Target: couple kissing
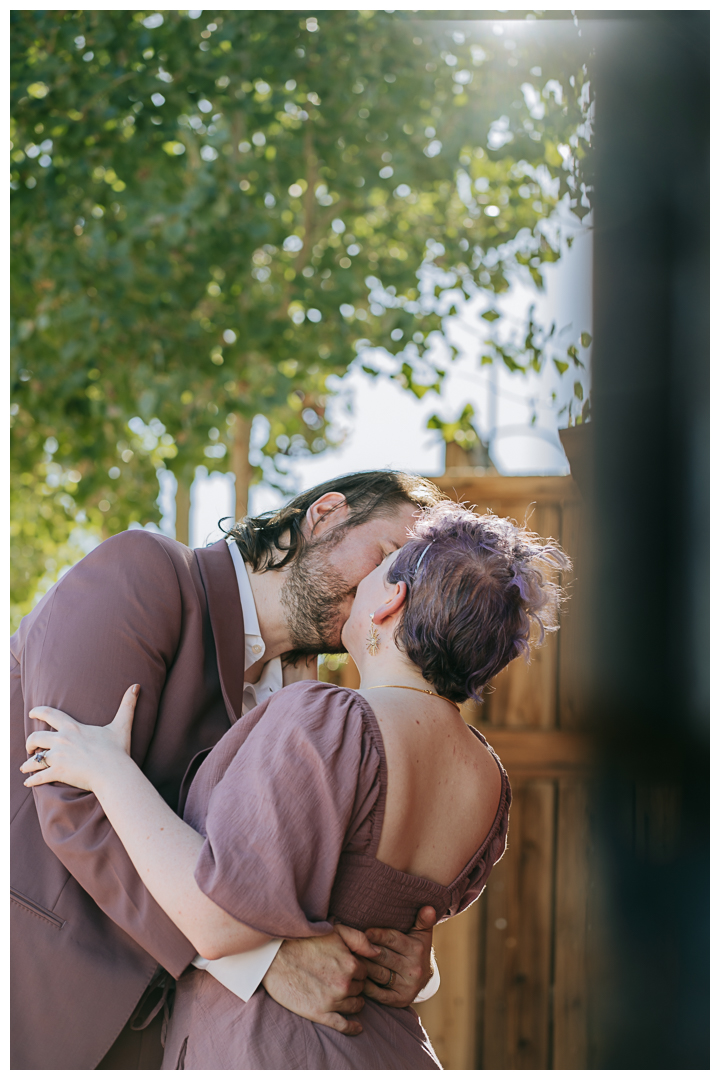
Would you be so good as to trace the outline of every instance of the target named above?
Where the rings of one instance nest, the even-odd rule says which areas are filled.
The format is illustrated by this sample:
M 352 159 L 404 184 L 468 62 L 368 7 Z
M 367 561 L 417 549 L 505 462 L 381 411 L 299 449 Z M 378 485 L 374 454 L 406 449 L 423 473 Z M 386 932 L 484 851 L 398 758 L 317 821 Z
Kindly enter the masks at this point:
M 505 847 L 511 796 L 506 773 L 482 735 L 463 721 L 458 706 L 481 695 L 489 680 L 556 625 L 557 572 L 570 566 L 559 545 L 507 520 L 451 502 L 427 480 L 391 470 L 347 475 L 300 494 L 276 512 L 242 520 L 219 543 L 194 551 L 162 535 L 135 529 L 104 541 L 61 579 L 22 622 L 11 643 L 12 750 L 12 1067 L 23 1069 L 336 1069 L 437 1069 L 441 1066 L 411 1004 L 438 987 L 431 957 L 432 925 L 462 911 L 479 896 Z M 350 652 L 361 675 L 358 691 L 317 682 L 317 655 Z

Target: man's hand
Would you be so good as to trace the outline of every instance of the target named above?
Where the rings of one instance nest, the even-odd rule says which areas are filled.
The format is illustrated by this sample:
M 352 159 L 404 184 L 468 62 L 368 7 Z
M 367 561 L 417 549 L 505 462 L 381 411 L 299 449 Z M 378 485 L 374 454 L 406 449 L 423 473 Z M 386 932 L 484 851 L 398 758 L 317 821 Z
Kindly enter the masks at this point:
M 406 935 L 391 929 L 369 929 L 365 935 L 370 941 L 381 947 L 381 956 L 366 962 L 368 977 L 364 985 L 364 995 L 383 1004 L 401 1008 L 410 1005 L 428 982 L 432 974 L 431 956 L 432 940 L 432 929 L 437 919 L 434 908 L 427 906 L 419 910 L 413 929 Z
M 367 974 L 367 958 L 380 956 L 382 950 L 370 944 L 363 932 L 342 926 L 342 934 L 334 932 L 323 937 L 285 940 L 263 980 L 263 985 L 270 996 L 289 1011 L 348 1035 L 359 1034 L 362 1030 L 362 1024 L 343 1015 L 359 1013 L 364 1004 L 362 993 Z

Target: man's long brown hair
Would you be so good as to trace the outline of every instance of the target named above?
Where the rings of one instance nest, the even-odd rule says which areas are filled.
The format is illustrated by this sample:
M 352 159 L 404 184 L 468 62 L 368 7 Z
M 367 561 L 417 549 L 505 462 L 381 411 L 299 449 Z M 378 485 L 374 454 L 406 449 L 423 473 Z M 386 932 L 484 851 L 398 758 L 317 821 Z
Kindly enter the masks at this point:
M 298 494 L 287 505 L 276 511 L 267 512 L 256 517 L 247 516 L 227 531 L 226 535 L 235 538 L 244 560 L 256 572 L 281 569 L 294 559 L 307 542 L 301 529 L 307 511 L 314 502 L 330 492 L 338 492 L 343 495 L 350 510 L 349 517 L 343 524 L 343 530 L 359 525 L 373 518 L 392 515 L 393 510 L 405 504 L 414 504 L 420 507 L 431 507 L 445 497 L 430 480 L 392 469 L 354 473 L 338 477 Z

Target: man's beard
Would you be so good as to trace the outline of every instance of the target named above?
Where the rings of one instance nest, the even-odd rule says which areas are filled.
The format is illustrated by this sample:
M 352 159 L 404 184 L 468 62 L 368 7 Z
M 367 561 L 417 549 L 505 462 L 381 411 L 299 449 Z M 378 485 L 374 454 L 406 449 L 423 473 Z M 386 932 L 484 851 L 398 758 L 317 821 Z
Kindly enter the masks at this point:
M 321 540 L 309 545 L 299 552 L 290 564 L 287 581 L 282 587 L 280 600 L 288 616 L 288 626 L 294 651 L 309 654 L 345 652 L 340 636 L 343 624 L 340 606 L 348 597 L 350 590 L 348 584 L 340 573 L 328 562 L 327 553 L 336 544 Z

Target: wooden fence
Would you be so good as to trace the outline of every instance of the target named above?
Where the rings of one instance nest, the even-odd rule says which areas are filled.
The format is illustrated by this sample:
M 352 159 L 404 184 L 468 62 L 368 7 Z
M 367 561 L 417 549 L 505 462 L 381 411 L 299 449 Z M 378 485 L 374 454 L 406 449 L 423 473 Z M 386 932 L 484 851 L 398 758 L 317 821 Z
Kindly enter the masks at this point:
M 528 526 L 541 535 L 558 539 L 575 563 L 565 582 L 571 595 L 558 632 L 535 655 L 529 666 L 518 660 L 493 681 L 494 690 L 479 709 L 464 709 L 465 720 L 482 730 L 499 755 L 509 774 L 513 792 L 508 849 L 479 901 L 463 914 L 436 929 L 435 945 L 442 981 L 440 992 L 418 1010 L 445 1069 L 582 1069 L 588 1067 L 588 934 L 591 901 L 588 814 L 588 788 L 593 747 L 584 729 L 583 691 L 586 654 L 584 628 L 582 502 L 572 477 L 502 477 L 455 469 L 436 481 L 451 496 L 523 523 L 529 513 Z M 354 665 L 349 664 L 328 676 L 347 685 L 357 685 Z

